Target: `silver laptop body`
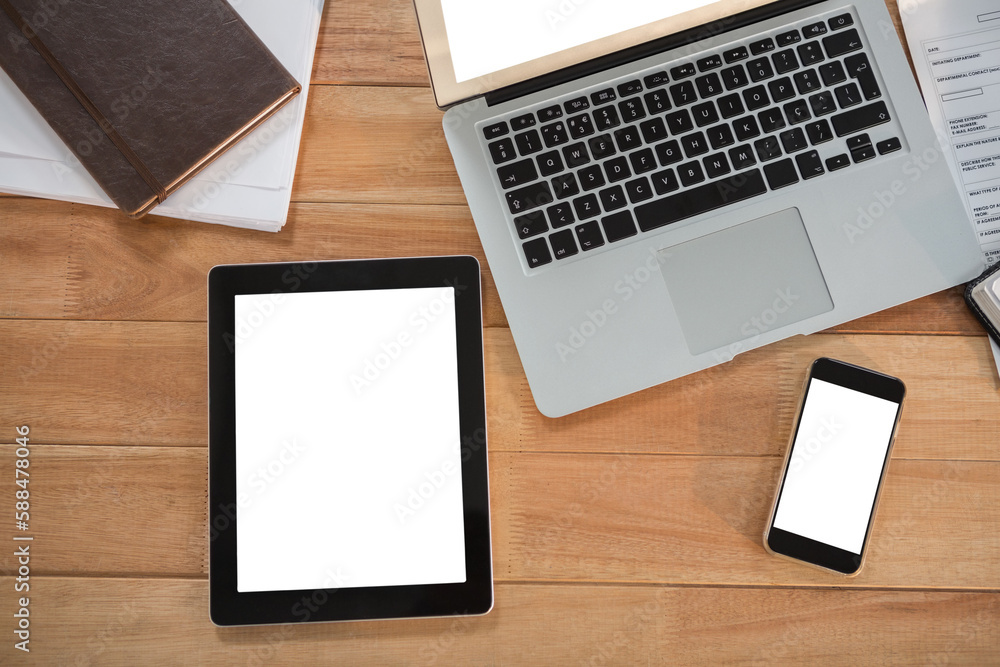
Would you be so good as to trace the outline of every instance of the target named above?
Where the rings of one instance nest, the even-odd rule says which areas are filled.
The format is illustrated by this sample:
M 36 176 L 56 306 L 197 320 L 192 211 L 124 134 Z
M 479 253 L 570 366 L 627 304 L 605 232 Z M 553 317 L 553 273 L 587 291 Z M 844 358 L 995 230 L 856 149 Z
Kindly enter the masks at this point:
M 444 130 L 536 404 L 547 417 L 562 416 L 729 360 L 739 353 L 798 334 L 809 334 L 965 282 L 982 271 L 982 258 L 972 227 L 937 142 L 883 0 L 856 0 L 852 3 L 777 1 L 755 10 L 749 23 L 729 17 L 687 31 L 681 40 L 663 40 L 518 84 L 450 106 L 444 117 Z M 441 35 L 431 36 L 419 0 L 417 10 L 429 63 Z M 586 150 L 578 162 L 568 147 L 581 144 Z M 761 86 L 766 93 L 760 107 L 751 107 Z M 790 99 L 781 79 L 791 80 Z M 833 60 L 848 72 L 841 79 Z M 748 81 L 740 86 L 739 65 Z

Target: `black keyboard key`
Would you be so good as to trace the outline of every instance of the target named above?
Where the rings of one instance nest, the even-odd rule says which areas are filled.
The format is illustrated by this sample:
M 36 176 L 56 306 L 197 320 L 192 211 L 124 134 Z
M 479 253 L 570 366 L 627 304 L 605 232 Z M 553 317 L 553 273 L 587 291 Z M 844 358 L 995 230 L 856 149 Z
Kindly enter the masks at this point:
M 786 159 L 764 166 L 764 172 L 768 183 L 771 189 L 774 190 L 791 185 L 798 182 L 799 178 L 792 159 Z
M 792 71 L 798 68 L 799 64 L 794 52 L 791 48 L 772 54 L 772 60 L 775 70 L 779 74 L 784 74 Z
M 800 42 L 802 38 L 798 30 L 792 30 L 787 32 L 781 33 L 776 36 L 776 41 L 779 48 Z
M 642 133 L 644 141 L 648 144 L 652 144 L 665 139 L 668 135 L 666 127 L 662 119 L 658 118 L 652 118 L 639 124 L 640 129 Z
M 713 102 L 706 102 L 692 107 L 692 113 L 695 122 L 698 127 L 702 127 L 717 122 L 720 118 Z
M 673 135 L 678 135 L 693 129 L 693 122 L 687 110 L 682 109 L 665 115 L 664 119 L 669 130 Z
M 600 206 L 596 195 L 592 194 L 588 194 L 573 201 L 573 207 L 579 220 L 585 220 L 596 216 L 600 214 Z
M 595 164 L 584 168 L 578 171 L 579 180 L 584 190 L 591 190 L 602 186 L 606 184 L 603 172 L 599 164 Z
M 826 160 L 827 169 L 832 172 L 850 166 L 851 163 L 848 154 L 842 154 L 830 158 Z
M 518 149 L 522 155 L 528 155 L 540 151 L 543 147 L 542 142 L 536 130 L 530 130 L 516 135 L 515 139 Z
M 529 113 L 512 118 L 510 124 L 514 131 L 519 131 L 533 127 L 536 123 L 534 115 Z
M 831 120 L 835 133 L 840 137 L 873 127 L 887 122 L 891 120 L 886 104 L 883 101 L 856 108 L 832 117 Z
M 750 50 L 753 55 L 758 55 L 772 51 L 775 49 L 775 42 L 770 38 L 766 38 L 750 43 Z
M 597 106 L 611 102 L 617 99 L 613 88 L 609 88 L 596 92 L 591 95 L 591 100 L 594 105 Z
M 753 116 L 747 116 L 733 122 L 733 128 L 737 138 L 740 141 L 746 141 L 760 135 L 760 130 L 756 120 Z
M 672 108 L 669 99 L 667 92 L 664 90 L 658 90 L 645 94 L 644 99 L 649 113 L 653 115 L 664 113 Z
M 847 72 L 851 77 L 856 79 L 866 100 L 876 99 L 881 97 L 881 92 L 878 85 L 872 68 L 866 54 L 862 53 L 848 57 L 845 61 Z
M 667 142 L 660 144 L 655 148 L 657 156 L 661 166 L 667 166 L 676 163 L 682 159 L 682 155 L 679 143 L 675 139 Z
M 699 183 L 705 180 L 705 176 L 700 163 L 695 161 L 684 164 L 677 167 L 678 175 L 683 186 L 690 186 Z
M 836 102 L 833 95 L 830 91 L 825 91 L 809 97 L 809 105 L 814 116 L 820 116 L 835 112 L 837 109 Z
M 608 242 L 611 243 L 636 235 L 637 231 L 631 214 L 628 210 L 623 212 L 608 216 L 601 220 Z
M 811 120 L 812 117 L 810 113 L 808 104 L 805 100 L 799 99 L 795 101 L 787 104 L 783 108 L 788 122 L 793 125 Z
M 862 134 L 850 137 L 846 140 L 846 143 L 848 150 L 853 151 L 853 150 L 865 147 L 870 147 L 872 144 L 870 137 L 867 133 Z
M 719 153 L 703 158 L 703 163 L 707 177 L 711 179 L 718 178 L 725 175 L 731 171 L 728 161 L 724 153 Z
M 580 246 L 584 251 L 595 249 L 604 245 L 604 240 L 597 222 L 595 221 L 579 225 L 575 228 Z
M 551 262 L 552 258 L 545 238 L 539 238 L 523 244 L 523 248 L 529 268 L 536 268 Z
M 626 122 L 632 122 L 646 117 L 646 113 L 641 100 L 637 98 L 633 99 L 624 100 L 618 104 L 622 119 Z
M 768 106 L 770 103 L 766 90 L 764 86 L 756 86 L 743 91 L 743 96 L 746 103 L 747 109 L 751 111 Z
M 617 152 L 611 137 L 607 133 L 590 139 L 588 142 L 593 158 L 599 160 L 613 155 Z
M 566 122 L 570 135 L 576 139 L 584 138 L 594 133 L 595 129 L 591 117 L 586 113 L 568 118 Z
M 568 167 L 573 168 L 586 164 L 591 160 L 584 144 L 581 142 L 563 148 L 562 150 Z
M 631 125 L 618 130 L 613 133 L 620 151 L 625 152 L 636 148 L 642 145 L 642 138 L 638 126 Z
M 530 214 L 516 217 L 513 222 L 518 234 L 521 239 L 525 239 L 533 237 L 548 231 L 548 227 L 541 211 L 537 211 Z
M 722 84 L 717 73 L 711 73 L 706 75 L 698 77 L 695 81 L 698 91 L 702 98 L 709 98 L 722 93 L 723 89 Z
M 861 49 L 863 45 L 859 34 L 856 29 L 852 29 L 846 31 L 833 34 L 823 39 L 822 41 L 828 57 L 833 58 Z
M 685 64 L 671 68 L 670 75 L 674 80 L 678 80 L 692 76 L 696 74 L 696 70 L 694 65 L 690 63 L 685 63 Z
M 695 132 L 687 135 L 681 138 L 681 144 L 687 157 L 694 157 L 706 153 L 709 149 L 707 141 L 703 133 L 699 132 Z
M 801 128 L 793 128 L 793 129 L 781 132 L 779 136 L 782 146 L 786 154 L 792 154 L 808 148 L 808 143 L 805 134 Z
M 545 145 L 549 148 L 567 143 L 570 139 L 565 125 L 562 121 L 542 126 L 541 132 Z
M 647 89 L 653 89 L 664 85 L 669 81 L 667 73 L 664 70 L 644 77 L 643 82 Z
M 807 124 L 805 128 L 810 140 L 813 145 L 824 143 L 833 139 L 833 133 L 827 120 L 821 119 Z
M 768 89 L 775 103 L 781 102 L 792 98 L 796 96 L 796 92 L 791 80 L 788 76 L 772 81 L 768 83 Z
M 582 96 L 565 102 L 563 106 L 567 114 L 572 114 L 589 109 L 590 108 L 590 104 L 586 96 Z
M 713 149 L 717 150 L 724 147 L 729 146 L 735 143 L 735 139 L 730 127 L 726 124 L 721 124 L 708 129 L 706 132 L 707 137 Z
M 666 197 L 636 207 L 635 214 L 640 229 L 645 232 L 731 204 L 763 194 L 767 191 L 761 171 L 755 169 L 744 173 L 737 174 Z
M 545 177 L 563 171 L 564 167 L 563 162 L 558 151 L 552 151 L 536 156 L 536 159 L 541 176 Z
M 643 177 L 632 180 L 626 183 L 625 187 L 629 200 L 632 204 L 636 204 L 653 197 L 653 191 L 647 179 Z
M 597 129 L 601 131 L 610 129 L 616 127 L 621 124 L 616 108 L 613 106 L 607 106 L 596 109 L 593 113 L 594 121 Z
M 730 91 L 738 89 L 748 85 L 749 81 L 745 69 L 742 65 L 737 65 L 724 69 L 720 73 L 724 86 Z
M 697 95 L 694 86 L 691 81 L 684 81 L 670 86 L 669 90 L 675 106 L 682 106 L 697 101 Z
M 567 229 L 553 234 L 549 236 L 549 240 L 552 246 L 553 253 L 557 260 L 569 257 L 577 254 L 578 250 L 572 230 Z
M 833 61 L 819 66 L 819 73 L 825 85 L 830 87 L 843 82 L 847 79 L 846 73 L 840 61 Z
M 844 14 L 831 18 L 828 22 L 831 30 L 836 30 L 853 25 L 854 24 L 853 17 L 849 14 Z
M 504 121 L 499 122 L 483 127 L 483 132 L 486 139 L 489 140 L 501 137 L 509 133 L 509 129 L 508 124 Z
M 545 182 L 539 182 L 522 188 L 505 193 L 506 198 L 510 212 L 516 215 L 526 212 L 538 207 L 552 203 L 554 200 L 549 185 Z
M 734 117 L 743 114 L 745 110 L 740 94 L 732 94 L 721 97 L 716 101 L 722 117 L 726 119 Z
M 821 158 L 816 150 L 813 150 L 796 156 L 795 160 L 802 178 L 806 180 L 825 174 Z
M 498 175 L 503 189 L 508 189 L 528 183 L 537 179 L 539 176 L 531 159 L 526 159 L 503 166 L 498 169 Z
M 568 202 L 560 202 L 546 209 L 546 213 L 553 229 L 564 227 L 575 222 L 572 210 L 572 205 Z
M 580 191 L 579 186 L 572 172 L 561 174 L 551 179 L 552 188 L 555 194 L 558 199 L 565 199 L 569 197 L 577 195 Z
M 802 31 L 806 38 L 810 38 L 819 36 L 825 34 L 827 31 L 826 25 L 822 22 L 819 22 L 803 27 Z
M 821 87 L 820 81 L 815 69 L 811 69 L 796 73 L 793 77 L 797 89 L 801 95 L 806 95 L 818 91 Z
M 750 56 L 746 47 L 740 46 L 724 52 L 724 58 L 727 64 L 743 60 Z
M 806 66 L 821 62 L 825 59 L 819 42 L 810 41 L 802 44 L 797 47 L 797 51 L 802 65 Z
M 729 150 L 729 155 L 732 165 L 735 170 L 740 170 L 748 168 L 756 164 L 757 161 L 751 146 L 747 144 Z
M 765 133 L 771 133 L 783 128 L 786 126 L 785 120 L 779 108 L 770 108 L 758 114 L 761 130 Z
M 704 72 L 721 67 L 723 63 L 720 55 L 711 55 L 697 60 L 697 66 L 700 72 Z
M 641 82 L 638 80 L 633 80 L 618 85 L 617 89 L 619 96 L 623 98 L 632 95 L 637 94 L 643 90 Z
M 898 138 L 895 137 L 879 142 L 876 144 L 879 154 L 883 155 L 900 150 L 902 149 L 901 142 Z
M 765 80 L 774 76 L 774 72 L 768 58 L 760 58 L 748 62 L 747 67 L 751 81 L 758 82 Z
M 876 152 L 874 147 L 871 144 L 851 151 L 851 155 L 854 162 L 858 163 L 872 159 L 876 157 Z
M 652 150 L 648 148 L 634 152 L 629 155 L 629 159 L 632 169 L 635 174 L 641 174 L 652 170 L 656 168 L 657 164 Z
M 673 169 L 667 169 L 652 175 L 653 185 L 657 195 L 663 195 L 679 189 L 680 184 Z
M 558 105 L 553 105 L 542 109 L 537 112 L 537 116 L 540 123 L 548 122 L 562 117 L 563 113 L 561 107 Z
M 599 193 L 603 207 L 606 212 L 610 212 L 627 206 L 626 196 L 622 187 L 617 185 L 603 190 Z
M 605 162 L 604 167 L 609 182 L 613 183 L 631 177 L 631 172 L 628 165 L 628 161 L 626 157 L 622 156 Z
M 489 149 L 495 164 L 501 164 L 516 158 L 517 154 L 514 148 L 514 144 L 509 137 L 489 144 Z
M 844 109 L 860 104 L 863 100 L 860 91 L 855 83 L 849 83 L 834 89 L 837 100 L 841 108 Z
M 779 141 L 776 136 L 767 136 L 754 142 L 754 147 L 761 162 L 765 162 L 781 157 L 782 153 Z

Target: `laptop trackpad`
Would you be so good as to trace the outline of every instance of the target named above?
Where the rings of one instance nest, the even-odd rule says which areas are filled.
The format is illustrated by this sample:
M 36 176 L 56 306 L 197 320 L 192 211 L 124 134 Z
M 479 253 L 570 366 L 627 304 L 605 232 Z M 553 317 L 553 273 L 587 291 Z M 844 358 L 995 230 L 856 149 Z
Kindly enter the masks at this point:
M 798 210 L 791 208 L 659 251 L 662 273 L 690 352 L 697 355 L 743 341 L 831 310 L 833 304 Z

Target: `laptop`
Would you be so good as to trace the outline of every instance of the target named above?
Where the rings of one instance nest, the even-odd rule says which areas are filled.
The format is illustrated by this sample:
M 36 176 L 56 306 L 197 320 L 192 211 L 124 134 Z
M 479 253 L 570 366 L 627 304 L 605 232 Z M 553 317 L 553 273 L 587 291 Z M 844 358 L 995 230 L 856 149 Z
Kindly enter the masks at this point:
M 737 354 L 795 335 L 808 334 L 968 281 L 981 273 L 984 259 L 940 149 L 883 0 L 683 0 L 573 0 L 485 2 L 414 0 L 437 105 L 445 109 L 444 130 L 537 407 L 547 417 L 563 416 L 730 360 Z

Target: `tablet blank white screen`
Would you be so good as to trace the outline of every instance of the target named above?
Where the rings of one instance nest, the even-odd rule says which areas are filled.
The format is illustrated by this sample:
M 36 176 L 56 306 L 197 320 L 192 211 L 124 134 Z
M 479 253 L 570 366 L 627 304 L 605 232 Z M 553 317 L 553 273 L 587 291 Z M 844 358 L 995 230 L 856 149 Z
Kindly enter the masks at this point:
M 453 287 L 236 296 L 235 363 L 237 512 L 237 589 L 241 592 L 453 583 L 466 581 L 459 418 L 454 291 Z

